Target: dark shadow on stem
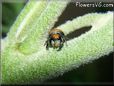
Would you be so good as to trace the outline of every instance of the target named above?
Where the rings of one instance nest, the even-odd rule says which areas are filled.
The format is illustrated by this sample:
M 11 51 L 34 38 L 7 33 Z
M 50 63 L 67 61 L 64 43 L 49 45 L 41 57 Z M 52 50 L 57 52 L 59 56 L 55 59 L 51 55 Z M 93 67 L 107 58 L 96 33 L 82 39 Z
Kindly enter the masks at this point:
M 79 36 L 85 33 L 86 32 L 87 32 L 93 27 L 91 26 L 86 26 L 81 28 L 80 28 L 66 35 L 67 40 L 66 38 L 67 41 Z

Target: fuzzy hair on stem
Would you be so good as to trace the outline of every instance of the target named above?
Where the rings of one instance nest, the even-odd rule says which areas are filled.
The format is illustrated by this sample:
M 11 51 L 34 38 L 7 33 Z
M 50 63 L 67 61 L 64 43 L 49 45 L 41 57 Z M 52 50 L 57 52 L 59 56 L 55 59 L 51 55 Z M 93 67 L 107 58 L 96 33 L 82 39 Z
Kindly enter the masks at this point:
M 1 61 L 2 83 L 5 84 L 13 84 L 28 83 L 33 80 L 38 79 L 36 80 L 40 83 L 45 80 L 56 76 L 62 75 L 63 73 L 78 67 L 83 64 L 85 64 L 92 61 L 97 59 L 104 55 L 108 55 L 111 52 L 113 52 L 113 12 L 101 13 L 90 13 L 83 16 L 78 17 L 66 22 L 66 23 L 59 26 L 57 28 L 61 29 L 65 34 L 66 35 L 81 27 L 90 25 L 92 26 L 91 30 L 85 33 L 80 36 L 67 41 L 68 46 L 64 46 L 61 51 L 57 51 L 52 48 L 51 48 L 47 51 L 44 45 L 42 44 L 45 42 L 47 33 L 51 28 L 57 20 L 58 16 L 60 15 L 67 5 L 69 1 L 65 1 L 61 3 L 61 1 L 37 1 L 39 2 L 34 1 L 34 2 L 31 1 L 27 3 L 27 4 L 24 8 L 11 28 L 10 32 L 9 32 L 7 37 L 8 38 L 2 39 L 2 45 L 3 45 L 1 53 Z

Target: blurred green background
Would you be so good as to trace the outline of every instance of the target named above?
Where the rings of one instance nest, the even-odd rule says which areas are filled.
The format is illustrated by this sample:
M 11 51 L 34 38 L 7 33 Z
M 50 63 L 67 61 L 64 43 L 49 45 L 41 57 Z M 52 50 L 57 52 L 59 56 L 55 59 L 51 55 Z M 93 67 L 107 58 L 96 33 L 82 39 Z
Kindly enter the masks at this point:
M 45 81 L 44 83 L 94 83 L 113 82 L 113 53 L 110 53 L 110 54 L 99 59 L 94 61 L 93 62 L 88 64 L 82 65 L 78 68 L 70 71 L 66 73 L 65 73 L 61 76 Z M 20 3 L 22 2 L 16 3 L 9 3 L 3 2 L 2 5 L 2 38 L 6 37 L 7 35 L 7 33 L 19 14 L 25 5 L 27 3 Z M 55 23 L 54 27 L 55 27 L 66 22 L 68 20 L 72 20 L 72 19 L 85 14 L 93 12 L 103 12 L 112 11 L 113 9 L 112 7 L 108 8 L 98 8 L 100 7 L 94 8 L 85 8 L 77 7 L 76 8 L 75 3 L 71 2 L 73 3 L 68 4 L 68 6 L 67 7 L 59 18 L 59 20 Z M 76 34 L 80 34 L 78 36 L 82 34 L 84 31 L 85 30 L 81 30 L 72 34 L 68 35 L 71 39 L 72 37 L 72 35 L 76 37 Z M 31 82 L 32 84 L 37 83 L 37 80 L 33 80 L 35 81 Z M 87 28 L 90 29 L 90 27 Z
M 9 31 L 9 29 L 15 20 L 17 16 L 18 14 L 19 16 L 20 11 L 21 11 L 25 4 L 26 3 L 20 3 L 22 2 L 17 3 L 13 3 L 9 2 L 11 3 L 4 3 L 6 2 L 2 3 L 2 37 L 5 37 L 7 32 Z

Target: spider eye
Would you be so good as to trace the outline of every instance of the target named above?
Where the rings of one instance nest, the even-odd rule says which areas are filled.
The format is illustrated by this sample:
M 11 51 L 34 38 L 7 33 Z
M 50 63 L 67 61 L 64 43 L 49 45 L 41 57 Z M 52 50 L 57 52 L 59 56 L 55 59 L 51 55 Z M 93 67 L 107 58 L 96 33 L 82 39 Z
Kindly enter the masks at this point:
M 53 41 L 52 39 L 51 44 L 53 47 L 59 47 L 60 45 L 60 40 L 55 40 Z
M 54 42 L 55 41 L 51 40 L 51 45 L 54 46 Z

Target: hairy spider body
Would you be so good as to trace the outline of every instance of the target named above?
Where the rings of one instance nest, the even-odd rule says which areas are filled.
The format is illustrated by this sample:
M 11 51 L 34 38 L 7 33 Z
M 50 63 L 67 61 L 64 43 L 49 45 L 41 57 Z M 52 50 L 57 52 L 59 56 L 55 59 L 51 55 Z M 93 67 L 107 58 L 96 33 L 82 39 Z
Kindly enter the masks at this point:
M 55 28 L 55 29 L 50 30 L 48 35 L 46 43 L 45 43 L 47 51 L 50 47 L 53 47 L 54 49 L 58 48 L 58 51 L 61 50 L 62 46 L 63 47 L 65 40 L 66 42 L 65 36 L 62 30 L 58 29 Z

